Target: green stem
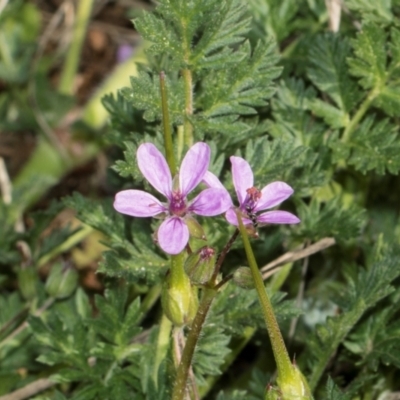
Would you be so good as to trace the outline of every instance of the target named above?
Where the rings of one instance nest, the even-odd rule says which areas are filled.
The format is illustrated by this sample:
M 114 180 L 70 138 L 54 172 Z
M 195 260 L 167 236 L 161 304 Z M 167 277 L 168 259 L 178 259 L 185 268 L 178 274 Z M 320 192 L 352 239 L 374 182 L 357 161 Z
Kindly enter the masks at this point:
M 257 265 L 246 230 L 244 226 L 239 212 L 236 213 L 239 224 L 239 227 L 247 257 L 252 274 L 255 286 L 261 306 L 268 333 L 270 338 L 272 348 L 277 365 L 278 375 L 282 380 L 291 379 L 293 375 L 293 368 L 278 324 L 269 298 L 266 291 L 262 277 Z
M 141 320 L 143 320 L 147 313 L 153 306 L 160 296 L 162 287 L 161 284 L 158 284 L 154 286 L 149 290 L 141 303 L 140 310 L 142 314 Z
M 93 232 L 93 228 L 85 224 L 82 224 L 80 229 L 77 231 L 62 243 L 58 246 L 52 249 L 47 253 L 46 253 L 40 257 L 36 264 L 36 269 L 42 266 L 58 255 L 67 251 L 74 247 L 77 244 L 83 241 L 89 234 Z
M 158 385 L 158 373 L 161 362 L 166 358 L 167 352 L 168 350 L 172 325 L 171 321 L 167 318 L 164 313 L 161 318 L 161 319 L 157 341 L 157 344 L 154 364 L 153 367 L 153 380 L 156 386 Z
M 185 99 L 185 109 L 184 132 L 185 144 L 190 148 L 193 144 L 193 127 L 188 117 L 193 114 L 193 89 L 192 74 L 191 70 L 186 68 L 182 72 L 183 77 L 184 81 Z
M 182 400 L 184 397 L 187 380 L 193 356 L 197 342 L 201 332 L 202 327 L 209 309 L 217 292 L 213 289 L 205 288 L 203 294 L 197 313 L 192 323 L 191 328 L 187 337 L 186 344 L 184 348 L 180 364 L 179 364 L 176 377 L 172 395 L 172 400 Z
M 70 46 L 61 76 L 59 86 L 59 91 L 64 94 L 71 95 L 73 94 L 74 84 L 73 84 L 79 64 L 80 55 L 84 40 L 87 28 L 90 18 L 94 0 L 77 1 L 78 7 L 76 21 L 74 28 L 73 37 L 72 37 Z
M 342 138 L 342 142 L 349 142 L 351 135 L 357 126 L 360 121 L 367 111 L 374 100 L 380 93 L 380 87 L 376 87 L 370 91 L 368 95 L 350 121 L 343 133 Z
M 161 71 L 160 76 L 160 87 L 162 106 L 163 121 L 164 141 L 167 162 L 169 166 L 172 175 L 175 175 L 176 171 L 176 166 L 173 148 L 172 134 L 169 116 L 168 102 L 166 85 L 165 84 L 165 73 Z
M 224 261 L 227 254 L 231 248 L 233 244 L 237 238 L 239 233 L 240 232 L 237 228 L 223 249 L 221 253 L 218 257 L 215 267 L 214 272 L 210 281 L 216 284 L 216 282 L 221 266 Z

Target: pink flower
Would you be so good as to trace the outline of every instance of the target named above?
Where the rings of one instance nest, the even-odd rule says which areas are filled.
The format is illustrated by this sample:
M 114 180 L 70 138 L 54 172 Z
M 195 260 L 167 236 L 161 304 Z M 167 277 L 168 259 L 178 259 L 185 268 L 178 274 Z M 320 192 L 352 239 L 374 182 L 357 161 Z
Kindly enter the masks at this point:
M 252 170 L 248 162 L 240 157 L 232 156 L 230 159 L 232 166 L 232 176 L 235 189 L 239 202 L 239 208 L 243 215 L 243 222 L 245 225 L 260 224 L 295 224 L 300 222 L 299 218 L 289 212 L 276 210 L 270 211 L 264 211 L 278 205 L 291 196 L 293 190 L 290 186 L 283 182 L 278 181 L 270 183 L 261 190 L 257 189 L 254 185 L 254 179 Z M 214 174 L 208 171 L 203 180 L 209 187 L 218 188 L 223 188 L 222 184 Z M 236 226 L 238 225 L 235 209 L 232 208 L 227 211 L 225 215 L 228 222 Z
M 143 175 L 155 189 L 166 197 L 167 202 L 163 203 L 149 193 L 139 190 L 127 190 L 117 193 L 114 202 L 114 208 L 121 213 L 136 217 L 152 217 L 165 212 L 166 217 L 160 226 L 157 233 L 159 245 L 168 254 L 178 254 L 183 250 L 188 242 L 190 234 L 185 219 L 192 214 L 204 216 L 213 216 L 223 213 L 228 210 L 232 203 L 229 195 L 225 189 L 217 188 L 209 188 L 202 191 L 191 201 L 187 201 L 187 196 L 202 180 L 208 168 L 210 159 L 210 148 L 206 143 L 198 142 L 189 149 L 182 162 L 177 182 L 173 181 L 167 162 L 159 150 L 152 143 L 145 143 L 139 146 L 137 153 L 138 166 Z

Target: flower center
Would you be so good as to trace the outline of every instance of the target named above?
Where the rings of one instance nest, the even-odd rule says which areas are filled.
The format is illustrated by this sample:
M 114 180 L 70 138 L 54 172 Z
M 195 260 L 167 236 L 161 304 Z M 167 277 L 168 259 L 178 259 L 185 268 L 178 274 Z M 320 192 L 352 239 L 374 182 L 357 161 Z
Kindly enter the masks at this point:
M 172 194 L 170 201 L 169 208 L 170 213 L 174 215 L 180 216 L 184 216 L 187 210 L 186 204 L 186 200 L 179 191 L 173 191 Z
M 262 194 L 260 190 L 255 187 L 251 187 L 246 190 L 247 194 L 246 198 L 244 202 L 244 207 L 247 212 L 248 213 L 252 213 L 259 199 L 261 198 Z

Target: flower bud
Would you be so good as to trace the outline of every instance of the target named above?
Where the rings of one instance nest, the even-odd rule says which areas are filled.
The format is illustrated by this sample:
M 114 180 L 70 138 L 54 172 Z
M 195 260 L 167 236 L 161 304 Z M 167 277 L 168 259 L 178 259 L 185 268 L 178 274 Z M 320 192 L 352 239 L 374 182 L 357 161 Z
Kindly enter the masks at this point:
M 238 286 L 244 289 L 252 289 L 255 287 L 254 282 L 250 268 L 242 266 L 243 267 L 240 267 L 234 272 L 233 277 L 233 282 Z
M 299 369 L 296 364 L 292 364 L 292 369 L 290 374 L 285 374 L 284 377 L 278 375 L 277 382 L 279 389 L 282 394 L 282 399 L 293 400 L 313 400 L 307 381 Z
M 190 280 L 186 274 L 183 274 L 181 278 L 178 282 L 173 282 L 171 279 L 171 275 L 168 275 L 163 285 L 161 297 L 162 306 L 165 314 L 172 323 L 177 326 L 182 326 L 191 323 L 197 311 L 197 296 L 193 293 L 193 289 L 191 286 Z
M 69 297 L 73 292 L 77 285 L 78 279 L 78 275 L 77 271 L 73 268 L 69 266 L 63 266 L 60 264 L 55 264 L 52 268 L 46 282 L 46 290 L 49 295 L 57 299 L 61 299 Z
M 17 277 L 20 291 L 25 300 L 32 300 L 37 295 L 37 291 L 38 275 L 36 269 L 32 266 L 27 266 L 18 270 Z
M 196 252 L 191 254 L 187 259 L 185 263 L 185 270 L 187 274 L 190 278 L 191 282 L 195 284 L 204 284 L 208 282 L 211 278 L 214 271 L 216 258 L 215 250 L 210 247 L 206 246 Z

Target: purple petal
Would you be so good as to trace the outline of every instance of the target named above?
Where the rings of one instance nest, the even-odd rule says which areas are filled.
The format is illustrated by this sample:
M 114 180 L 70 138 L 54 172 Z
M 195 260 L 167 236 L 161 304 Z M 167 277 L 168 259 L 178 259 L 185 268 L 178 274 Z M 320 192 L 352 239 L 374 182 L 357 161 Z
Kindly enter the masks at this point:
M 240 157 L 232 156 L 231 155 L 230 159 L 232 166 L 232 174 L 233 182 L 237 195 L 240 205 L 242 205 L 246 198 L 247 194 L 246 190 L 253 187 L 254 177 L 250 166 L 247 161 Z
M 137 190 L 126 190 L 117 193 L 115 197 L 114 207 L 118 212 L 132 216 L 139 217 L 149 217 L 154 216 L 160 213 L 165 211 L 166 209 L 159 200 L 150 194 L 143 191 Z
M 179 181 L 181 193 L 184 197 L 189 193 L 200 183 L 208 169 L 210 158 L 210 148 L 206 143 L 198 142 L 191 147 L 186 154 L 182 162 L 179 174 Z
M 293 214 L 285 211 L 270 211 L 262 214 L 257 217 L 258 222 L 260 223 L 277 224 L 296 224 L 300 222 L 299 218 Z
M 189 238 L 189 230 L 187 226 L 181 218 L 177 217 L 171 217 L 162 222 L 159 228 L 157 233 L 158 239 L 159 244 L 163 251 L 169 254 L 179 254 L 185 247 L 188 242 Z
M 221 189 L 213 188 L 209 188 L 202 191 L 189 205 L 188 209 L 196 214 L 203 216 L 213 216 L 221 214 L 228 210 L 233 205 L 230 196 L 228 192 L 225 188 Z
M 271 183 L 264 187 L 261 191 L 262 195 L 258 202 L 257 202 L 256 206 L 254 210 L 255 212 L 271 208 L 279 204 L 285 200 L 292 195 L 293 189 L 289 185 L 284 182 L 277 181 Z
M 145 143 L 140 145 L 137 151 L 137 155 L 138 167 L 144 176 L 154 188 L 169 199 L 171 194 L 172 186 L 172 179 L 169 167 L 162 153 L 151 143 Z
M 120 63 L 124 62 L 125 61 L 132 56 L 134 50 L 132 46 L 128 44 L 123 44 L 119 46 L 117 50 L 117 62 Z
M 226 189 L 225 188 L 216 175 L 209 171 L 207 171 L 204 176 L 202 180 L 202 182 L 210 188 Z
M 226 212 L 225 216 L 228 222 L 233 225 L 237 226 L 239 225 L 238 222 L 235 210 L 233 207 Z M 244 226 L 252 224 L 252 221 L 242 215 L 242 219 Z

